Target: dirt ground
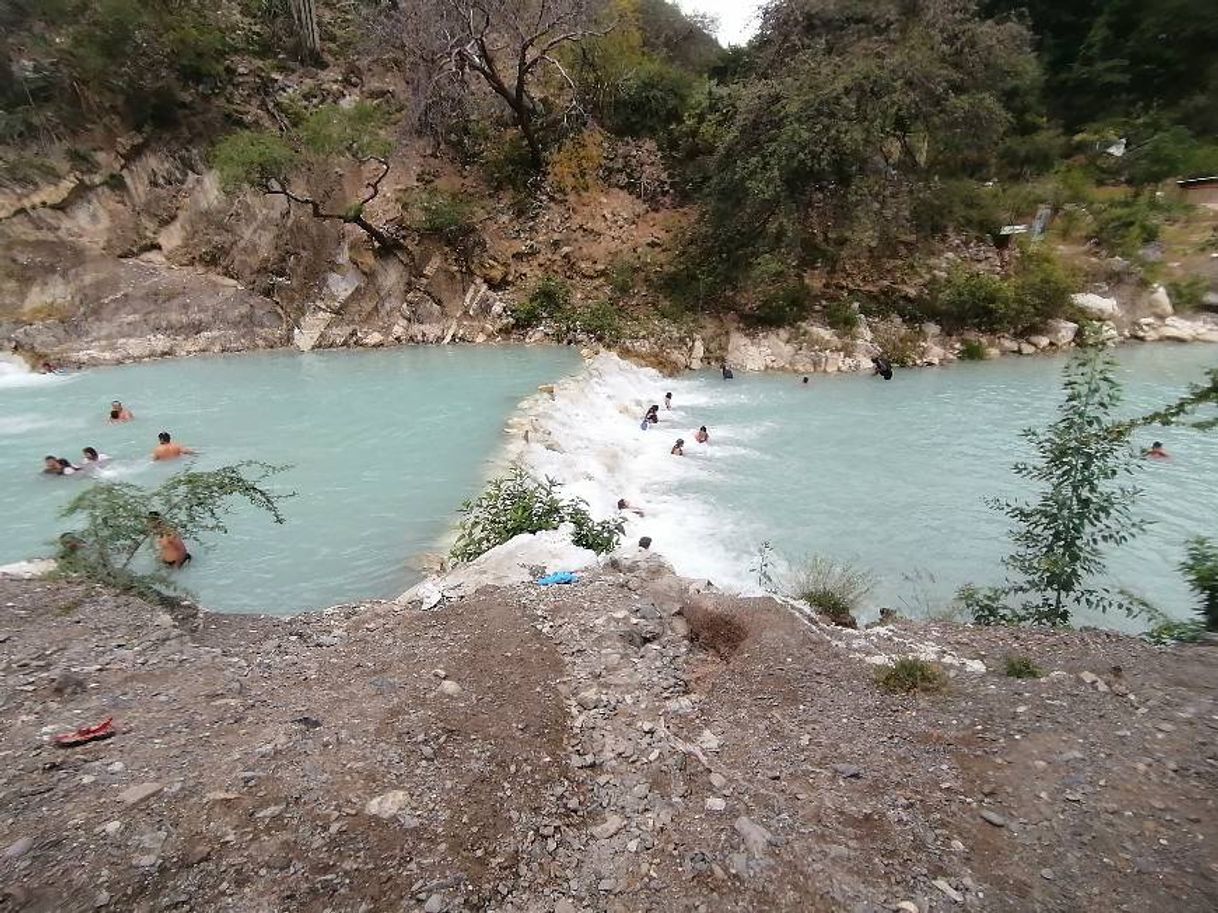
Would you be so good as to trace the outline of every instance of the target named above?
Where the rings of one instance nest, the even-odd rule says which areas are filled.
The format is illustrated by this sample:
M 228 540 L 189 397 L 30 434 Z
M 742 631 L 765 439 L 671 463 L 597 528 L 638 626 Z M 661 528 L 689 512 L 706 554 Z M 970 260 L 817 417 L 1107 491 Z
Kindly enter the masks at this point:
M 0 911 L 497 911 L 519 913 L 730 911 L 1213 911 L 1218 904 L 1218 647 L 1158 648 L 1114 633 L 992 629 L 905 622 L 860 632 L 824 627 L 773 601 L 727 598 L 673 577 L 656 563 L 637 562 L 583 578 L 573 587 L 493 589 L 429 612 L 385 602 L 287 618 L 168 614 L 139 602 L 75 584 L 0 579 Z M 941 693 L 895 696 L 877 689 L 874 670 L 887 656 L 933 656 L 951 678 Z M 119 731 L 112 739 L 70 749 L 51 747 L 51 735 L 110 718 Z M 1011 654 L 1029 655 L 1046 675 L 1036 679 L 1007 678 L 1002 665 Z

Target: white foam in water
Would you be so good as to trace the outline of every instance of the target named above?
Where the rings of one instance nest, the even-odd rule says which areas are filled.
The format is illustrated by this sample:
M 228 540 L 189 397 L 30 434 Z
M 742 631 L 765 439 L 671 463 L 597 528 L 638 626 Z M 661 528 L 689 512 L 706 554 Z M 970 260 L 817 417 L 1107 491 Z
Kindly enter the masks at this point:
M 507 458 L 520 462 L 537 476 L 547 476 L 562 483 L 564 494 L 585 499 L 595 519 L 617 516 L 616 503 L 622 497 L 646 515 L 621 514 L 627 521 L 625 544 L 632 544 L 644 535 L 652 538 L 652 549 L 663 555 L 680 575 L 709 578 L 720 586 L 745 592 L 756 591 L 756 581 L 748 574 L 753 538 L 743 535 L 739 523 L 708 502 L 676 495 L 678 483 L 698 477 L 713 478 L 717 472 L 716 456 L 731 452 L 748 429 L 733 427 L 711 428 L 711 443 L 702 446 L 693 440 L 699 426 L 697 407 L 711 398 L 690 380 L 666 378 L 654 370 L 635 366 L 612 354 L 602 353 L 590 360 L 582 373 L 556 384 L 552 395 L 543 392 L 527 399 L 509 428 L 513 436 Z M 660 404 L 660 423 L 645 431 L 640 428 L 647 407 Z M 685 439 L 685 457 L 675 457 L 669 452 L 677 437 Z M 674 409 L 663 409 L 665 392 L 673 392 Z
M 11 355 L 0 354 L 0 389 L 25 387 L 48 386 L 72 381 L 72 375 L 44 374 L 32 372 L 24 362 Z

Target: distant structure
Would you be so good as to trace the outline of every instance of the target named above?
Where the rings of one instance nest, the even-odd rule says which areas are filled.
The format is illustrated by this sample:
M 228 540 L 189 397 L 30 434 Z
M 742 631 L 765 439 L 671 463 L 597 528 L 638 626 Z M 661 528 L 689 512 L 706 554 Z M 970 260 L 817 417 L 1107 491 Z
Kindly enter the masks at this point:
M 1218 210 L 1218 175 L 1213 175 L 1180 180 L 1176 182 L 1188 202 L 1194 205 L 1204 206 L 1214 210 Z

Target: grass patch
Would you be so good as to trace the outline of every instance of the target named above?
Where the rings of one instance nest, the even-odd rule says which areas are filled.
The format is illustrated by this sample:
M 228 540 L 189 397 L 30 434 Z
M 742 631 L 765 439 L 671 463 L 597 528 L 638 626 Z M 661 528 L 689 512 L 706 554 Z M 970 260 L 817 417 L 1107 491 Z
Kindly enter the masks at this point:
M 942 671 L 937 665 L 912 657 L 906 657 L 897 660 L 894 664 L 882 667 L 876 672 L 876 681 L 881 690 L 896 694 L 903 694 L 942 691 L 946 684 L 946 679 Z
M 988 356 L 986 346 L 981 340 L 975 339 L 966 339 L 962 342 L 959 356 L 960 360 L 971 361 L 979 361 L 986 360 Z
M 1005 662 L 1005 676 L 1013 678 L 1024 679 L 1042 678 L 1043 672 L 1028 656 L 1008 656 Z
M 794 597 L 805 602 L 818 614 L 838 627 L 858 628 L 854 613 L 860 609 L 863 601 L 873 588 L 875 582 L 869 573 L 847 562 L 839 562 L 823 556 L 814 556 L 808 559 L 797 575 L 793 589 Z

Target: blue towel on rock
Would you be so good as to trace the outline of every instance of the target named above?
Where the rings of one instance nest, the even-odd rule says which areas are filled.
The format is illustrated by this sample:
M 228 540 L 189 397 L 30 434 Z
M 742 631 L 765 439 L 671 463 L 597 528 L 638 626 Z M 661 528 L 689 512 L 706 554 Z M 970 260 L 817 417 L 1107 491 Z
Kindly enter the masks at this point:
M 541 578 L 536 581 L 539 586 L 549 586 L 563 584 L 571 584 L 576 583 L 578 578 L 572 572 L 557 572 Z

